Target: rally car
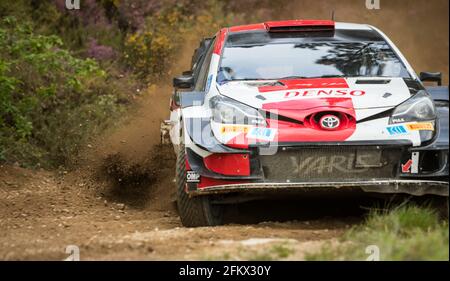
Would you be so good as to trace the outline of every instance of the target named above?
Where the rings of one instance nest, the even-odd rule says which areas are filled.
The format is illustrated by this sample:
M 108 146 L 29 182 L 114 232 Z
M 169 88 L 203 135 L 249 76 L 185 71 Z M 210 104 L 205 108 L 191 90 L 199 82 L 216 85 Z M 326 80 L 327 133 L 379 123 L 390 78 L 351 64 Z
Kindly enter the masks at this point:
M 384 33 L 371 25 L 343 23 L 325 20 L 289 20 L 222 28 L 214 37 L 203 40 L 193 56 L 191 69 L 173 80 L 175 90 L 170 105 L 169 135 L 177 156 L 176 172 L 177 202 L 182 223 L 186 226 L 218 225 L 222 223 L 222 203 L 231 198 L 241 198 L 251 193 L 267 194 L 271 192 L 343 189 L 361 189 L 366 192 L 448 196 L 448 87 L 441 86 L 441 73 L 423 72 L 418 76 L 396 46 Z M 425 87 L 422 81 L 437 82 L 438 87 Z

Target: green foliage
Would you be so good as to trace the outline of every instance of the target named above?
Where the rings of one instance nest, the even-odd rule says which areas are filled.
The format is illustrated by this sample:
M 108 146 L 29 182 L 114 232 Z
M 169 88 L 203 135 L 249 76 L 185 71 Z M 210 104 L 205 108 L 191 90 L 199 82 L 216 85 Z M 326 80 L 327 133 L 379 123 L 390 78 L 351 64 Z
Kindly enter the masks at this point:
M 121 111 L 121 106 L 117 104 L 120 94 L 114 91 L 110 79 L 94 60 L 77 58 L 64 48 L 60 37 L 35 34 L 30 25 L 24 24 L 12 17 L 5 17 L 0 23 L 0 156 L 9 161 L 18 161 L 26 165 L 35 165 L 39 163 L 44 166 L 67 164 L 68 159 L 78 150 L 79 146 L 90 134 L 104 126 L 107 120 Z
M 312 260 L 365 260 L 369 255 L 365 252 L 366 246 L 373 245 L 378 246 L 380 251 L 380 260 L 449 260 L 449 235 L 448 222 L 440 222 L 437 214 L 432 209 L 408 205 L 402 207 L 398 207 L 388 212 L 375 211 L 371 212 L 364 224 L 353 228 L 344 236 L 340 244 L 334 246 L 329 244 L 323 247 L 320 252 L 307 255 L 307 259 Z
M 187 41 L 191 37 L 195 37 L 195 45 L 201 38 L 212 36 L 222 27 L 226 26 L 232 23 L 237 24 L 237 16 L 230 12 L 224 12 L 224 3 L 216 0 L 210 0 L 203 4 L 202 8 L 193 9 L 186 3 L 182 2 L 177 5 L 166 6 L 154 15 L 147 17 L 145 27 L 141 30 L 128 34 L 124 41 L 125 50 L 124 55 L 126 63 L 130 66 L 143 78 L 158 78 L 162 75 L 166 74 L 169 67 L 175 63 L 175 59 Z
M 35 33 L 46 35 L 57 35 L 63 41 L 66 48 L 71 50 L 78 55 L 82 55 L 86 53 L 88 43 L 94 38 L 99 44 L 113 47 L 119 51 L 122 47 L 123 35 L 118 28 L 113 25 L 106 24 L 105 22 L 95 24 L 95 20 L 90 21 L 86 18 L 104 19 L 102 17 L 103 13 L 107 14 L 112 8 L 116 9 L 119 1 L 115 0 L 102 0 L 97 3 L 90 3 L 89 6 L 81 1 L 82 9 L 86 14 L 73 12 L 68 10 L 58 10 L 55 1 L 42 1 L 17 0 L 13 1 L 0 1 L 0 18 L 11 16 L 21 20 L 21 22 L 30 22 Z
M 405 206 L 398 207 L 389 212 L 385 210 L 373 210 L 369 215 L 366 221 L 364 230 L 369 232 L 374 230 L 383 229 L 383 231 L 394 233 L 399 236 L 407 236 L 412 231 L 416 229 L 424 231 L 435 228 L 439 225 L 439 219 L 435 211 L 430 208 L 422 208 L 412 205 L 407 205 Z

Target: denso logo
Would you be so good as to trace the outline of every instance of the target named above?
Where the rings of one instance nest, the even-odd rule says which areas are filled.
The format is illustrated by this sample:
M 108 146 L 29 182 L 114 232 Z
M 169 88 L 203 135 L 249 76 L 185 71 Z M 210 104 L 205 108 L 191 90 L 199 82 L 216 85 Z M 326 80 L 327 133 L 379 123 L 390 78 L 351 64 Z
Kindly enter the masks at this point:
M 332 90 L 308 90 L 294 91 L 290 91 L 286 92 L 284 98 L 289 98 L 303 96 L 301 97 L 312 96 L 361 96 L 365 95 L 365 91 L 359 90 L 354 90 L 346 89 L 336 90 L 330 89 Z

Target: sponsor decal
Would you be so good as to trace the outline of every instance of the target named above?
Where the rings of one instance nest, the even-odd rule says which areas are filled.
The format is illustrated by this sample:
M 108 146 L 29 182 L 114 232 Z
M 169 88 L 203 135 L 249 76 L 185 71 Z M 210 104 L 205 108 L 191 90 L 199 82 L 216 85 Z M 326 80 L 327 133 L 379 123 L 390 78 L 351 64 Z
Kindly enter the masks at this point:
M 320 96 L 324 97 L 329 96 L 333 97 L 350 96 L 361 96 L 365 95 L 365 91 L 361 90 L 356 90 L 344 89 L 340 90 L 328 89 L 316 90 L 311 90 L 291 91 L 287 91 L 284 96 L 284 98 L 301 97 L 311 97 Z
M 298 174 L 305 177 L 313 173 L 321 175 L 329 175 L 333 173 L 337 173 L 354 174 L 367 172 L 372 167 L 380 167 L 384 161 L 381 158 L 381 150 L 358 150 L 356 154 L 352 153 L 345 155 L 317 156 L 310 156 L 305 158 L 291 157 L 292 164 L 294 168 L 292 173 Z
M 410 159 L 404 164 L 402 164 L 402 173 L 409 173 L 411 165 L 412 165 L 412 160 Z
M 200 176 L 197 172 L 193 171 L 187 171 L 186 177 L 186 181 L 189 183 L 196 183 L 200 182 Z
M 405 119 L 403 118 L 392 118 L 392 122 L 395 123 L 404 123 L 405 121 Z
M 389 135 L 393 136 L 397 135 L 401 135 L 408 134 L 408 129 L 403 125 L 394 125 L 396 126 L 391 126 L 386 128 L 387 131 Z
M 209 92 L 209 91 L 211 84 L 213 76 L 212 74 L 208 76 L 207 83 L 206 82 L 205 92 Z
M 344 78 L 323 78 L 325 79 L 317 78 L 313 78 L 311 79 L 282 79 L 278 81 L 282 84 L 271 85 L 267 85 L 259 87 L 258 89 L 260 93 L 268 92 L 288 90 L 307 89 L 340 88 L 340 89 L 345 88 L 349 88 L 348 84 Z
M 222 125 L 220 128 L 220 132 L 221 134 L 236 133 L 248 133 L 251 127 L 252 126 L 244 125 Z
M 417 131 L 424 130 L 434 131 L 434 127 L 433 123 L 429 122 L 424 122 L 420 123 L 414 123 L 406 124 L 406 126 L 409 130 L 413 131 Z
M 354 168 L 355 159 L 355 155 L 353 154 L 348 156 L 344 155 L 322 156 L 313 156 L 307 157 L 298 161 L 298 157 L 291 157 L 291 161 L 295 168 L 293 172 L 302 176 L 306 176 L 312 173 L 323 174 L 328 174 L 337 172 L 344 173 L 362 173 L 367 171 L 369 169 L 366 167 L 361 167 L 357 169 Z M 363 158 L 363 155 L 358 157 Z
M 413 152 L 410 159 L 404 164 L 401 165 L 402 173 L 418 173 L 418 172 L 419 152 Z
M 247 134 L 247 138 L 258 139 L 268 141 L 273 141 L 274 138 L 277 130 L 275 129 L 260 127 L 253 127 Z

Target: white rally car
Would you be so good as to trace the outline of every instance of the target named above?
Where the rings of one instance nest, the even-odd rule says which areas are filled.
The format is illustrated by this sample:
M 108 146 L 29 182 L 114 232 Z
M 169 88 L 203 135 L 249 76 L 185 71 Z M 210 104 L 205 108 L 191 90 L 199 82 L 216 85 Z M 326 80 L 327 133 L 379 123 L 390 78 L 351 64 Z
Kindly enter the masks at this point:
M 441 73 L 422 72 L 419 78 L 399 50 L 381 31 L 369 25 L 341 23 L 324 20 L 291 20 L 222 28 L 214 37 L 203 40 L 194 55 L 191 70 L 174 79 L 175 90 L 170 104 L 171 116 L 166 123 L 170 128 L 170 138 L 177 154 L 176 175 L 179 213 L 183 224 L 187 226 L 216 225 L 222 222 L 221 202 L 253 193 L 266 194 L 273 192 L 357 188 L 369 192 L 448 196 L 448 87 L 441 87 Z M 436 81 L 440 87 L 425 87 L 422 81 Z

